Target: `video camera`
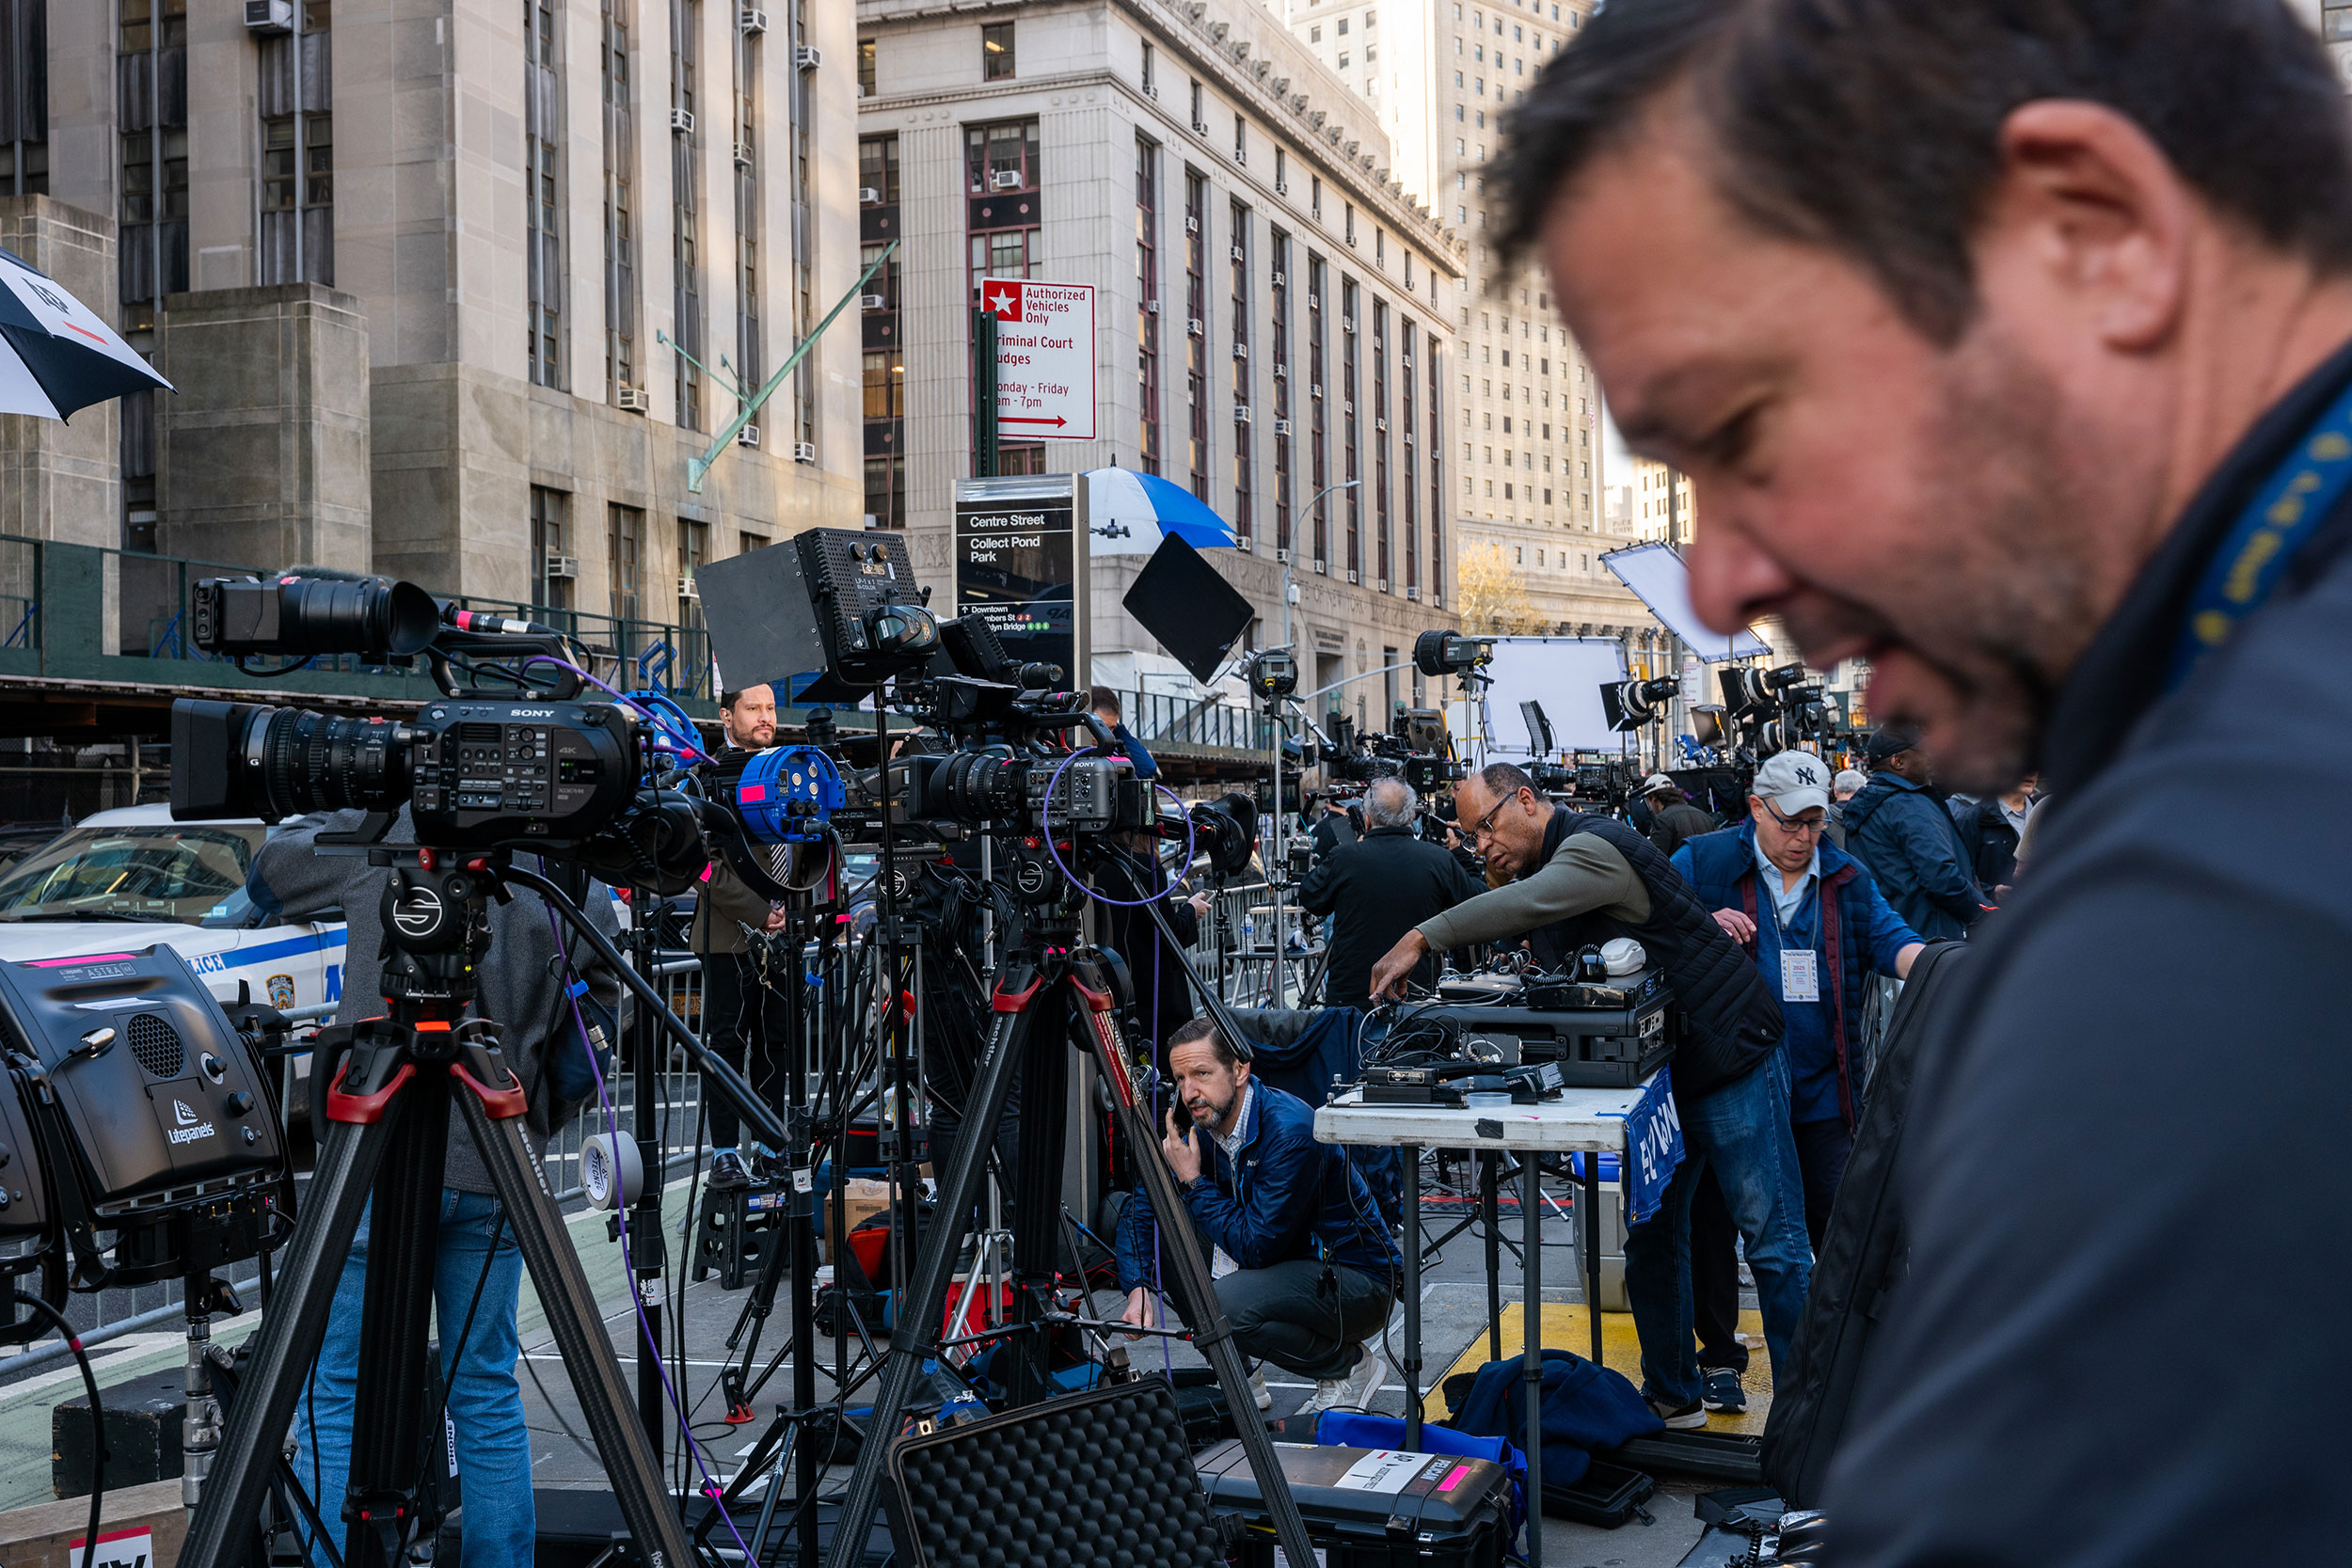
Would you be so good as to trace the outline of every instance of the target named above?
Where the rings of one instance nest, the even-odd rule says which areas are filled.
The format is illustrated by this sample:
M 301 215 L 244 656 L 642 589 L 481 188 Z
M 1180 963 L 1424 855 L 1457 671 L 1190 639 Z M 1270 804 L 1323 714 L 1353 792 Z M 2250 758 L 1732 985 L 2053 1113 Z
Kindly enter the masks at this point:
M 1341 715 L 1332 721 L 1332 749 L 1325 755 L 1325 765 L 1332 777 L 1364 784 L 1382 777 L 1400 777 L 1423 797 L 1433 794 L 1468 776 L 1466 770 L 1454 757 L 1442 714 L 1435 708 L 1409 708 L 1399 704 L 1391 732 L 1356 732 L 1352 721 Z
M 801 836 L 802 821 L 790 812 L 744 812 L 735 780 L 721 781 L 685 714 L 660 695 L 581 701 L 587 677 L 567 637 L 543 626 L 456 610 L 407 583 L 284 575 L 270 579 L 209 579 L 196 586 L 192 622 L 198 647 L 224 656 L 354 654 L 374 660 L 427 658 L 443 694 L 410 721 L 246 703 L 183 699 L 173 704 L 171 803 L 175 820 L 257 816 L 270 823 L 305 813 L 355 809 L 369 815 L 350 842 L 381 842 L 402 804 L 409 805 L 418 844 L 451 850 L 528 850 L 568 860 L 612 881 L 644 884 L 666 895 L 687 891 L 717 850 L 759 892 L 785 895 L 749 846 Z M 758 799 L 768 800 L 773 779 L 755 779 Z M 506 685 L 514 696 L 482 689 L 484 681 Z

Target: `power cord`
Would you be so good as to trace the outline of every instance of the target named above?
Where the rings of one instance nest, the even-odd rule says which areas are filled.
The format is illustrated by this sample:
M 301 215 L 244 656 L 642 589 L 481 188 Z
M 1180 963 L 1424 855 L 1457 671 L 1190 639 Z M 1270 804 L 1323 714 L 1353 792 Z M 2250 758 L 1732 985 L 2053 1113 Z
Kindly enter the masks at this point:
M 110 1455 L 105 1446 L 103 1410 L 92 1364 L 76 1330 L 61 1312 L 45 1300 L 13 1290 L 13 1298 L 20 1306 L 31 1308 L 56 1329 L 79 1369 L 90 1405 L 93 1452 L 92 1485 L 85 1541 L 85 1559 L 93 1558 L 101 1531 L 105 1466 Z

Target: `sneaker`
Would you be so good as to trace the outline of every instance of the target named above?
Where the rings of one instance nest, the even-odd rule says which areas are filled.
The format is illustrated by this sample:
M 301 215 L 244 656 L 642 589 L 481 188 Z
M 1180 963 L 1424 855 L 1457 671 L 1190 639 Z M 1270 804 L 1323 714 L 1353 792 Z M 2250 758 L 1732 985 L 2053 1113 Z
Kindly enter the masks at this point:
M 1723 1367 L 1708 1370 L 1705 1374 L 1706 1384 L 1702 1402 L 1705 1409 L 1712 1412 L 1740 1413 L 1745 1411 L 1745 1399 L 1741 1374 L 1736 1368 Z
M 1668 1431 L 1684 1431 L 1703 1429 L 1708 1425 L 1708 1413 L 1702 1401 L 1694 1401 L 1679 1407 L 1672 1407 L 1655 1399 L 1646 1399 L 1649 1408 L 1659 1417 Z
M 713 1192 L 743 1190 L 751 1185 L 750 1176 L 739 1153 L 735 1148 L 714 1150 L 709 1185 Z
M 1318 1381 L 1316 1390 L 1301 1407 L 1299 1414 L 1317 1413 L 1331 1410 L 1364 1412 L 1384 1380 L 1385 1361 L 1366 1346 L 1359 1346 L 1359 1357 L 1354 1368 L 1342 1379 Z
M 1249 1386 L 1256 1408 L 1262 1412 L 1270 1411 L 1273 1402 L 1273 1396 L 1263 1378 L 1262 1370 L 1250 1373 Z

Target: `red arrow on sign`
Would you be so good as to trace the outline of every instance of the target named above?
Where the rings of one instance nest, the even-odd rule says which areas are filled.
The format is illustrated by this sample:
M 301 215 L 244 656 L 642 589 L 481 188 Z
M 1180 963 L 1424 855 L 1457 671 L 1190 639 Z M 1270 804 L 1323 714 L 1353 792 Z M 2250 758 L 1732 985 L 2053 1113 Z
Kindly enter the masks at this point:
M 1066 418 L 1058 416 L 1050 419 L 1024 417 L 1000 417 L 1000 423 L 1023 422 L 1029 423 L 1049 424 L 1059 427 L 1068 424 Z

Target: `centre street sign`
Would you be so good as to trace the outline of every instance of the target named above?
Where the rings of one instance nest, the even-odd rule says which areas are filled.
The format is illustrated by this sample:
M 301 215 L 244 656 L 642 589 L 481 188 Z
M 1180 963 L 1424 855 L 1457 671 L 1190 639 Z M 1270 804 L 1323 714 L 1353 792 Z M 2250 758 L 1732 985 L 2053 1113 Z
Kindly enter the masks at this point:
M 1094 287 L 1083 284 L 991 278 L 983 282 L 982 306 L 997 322 L 997 403 L 1000 440 L 1091 440 L 1096 433 Z

